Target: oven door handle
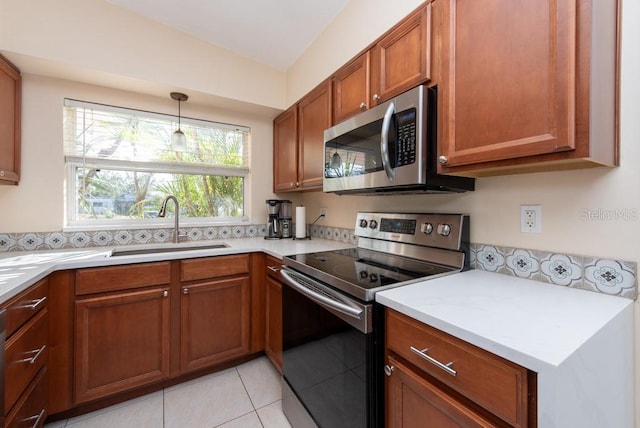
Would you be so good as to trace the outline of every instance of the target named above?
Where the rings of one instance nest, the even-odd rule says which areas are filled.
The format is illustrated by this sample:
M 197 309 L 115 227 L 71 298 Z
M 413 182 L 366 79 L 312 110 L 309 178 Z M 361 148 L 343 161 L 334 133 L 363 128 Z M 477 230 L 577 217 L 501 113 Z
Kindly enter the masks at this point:
M 360 320 L 364 311 L 359 308 L 350 306 L 345 302 L 340 302 L 313 291 L 304 285 L 295 280 L 294 276 L 298 276 L 295 274 L 281 269 L 281 275 L 288 284 L 301 293 L 323 306 L 334 310 L 338 312 L 356 319 Z M 308 281 L 319 287 L 323 287 L 323 286 L 310 278 L 305 277 L 305 281 Z

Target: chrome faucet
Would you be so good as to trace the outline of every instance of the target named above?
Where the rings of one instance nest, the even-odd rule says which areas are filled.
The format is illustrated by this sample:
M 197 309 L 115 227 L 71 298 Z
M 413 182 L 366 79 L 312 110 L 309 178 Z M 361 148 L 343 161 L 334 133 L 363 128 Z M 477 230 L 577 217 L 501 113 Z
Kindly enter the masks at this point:
M 167 204 L 169 200 L 173 200 L 175 207 L 175 211 L 174 240 L 175 243 L 179 243 L 181 238 L 186 238 L 186 234 L 179 234 L 179 203 L 177 198 L 172 195 L 168 195 L 163 201 L 161 205 L 160 209 L 158 213 L 158 217 L 166 217 L 166 212 Z

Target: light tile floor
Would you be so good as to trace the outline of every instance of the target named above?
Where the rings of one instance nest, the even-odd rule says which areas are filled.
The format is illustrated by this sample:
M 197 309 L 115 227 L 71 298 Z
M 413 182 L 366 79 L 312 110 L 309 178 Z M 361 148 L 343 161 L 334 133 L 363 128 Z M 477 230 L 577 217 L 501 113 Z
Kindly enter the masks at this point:
M 260 357 L 237 367 L 199 378 L 107 408 L 66 420 L 46 424 L 45 428 L 60 428 L 64 427 L 83 428 L 201 428 L 283 428 L 291 427 L 281 410 L 281 387 L 279 374 L 266 357 Z

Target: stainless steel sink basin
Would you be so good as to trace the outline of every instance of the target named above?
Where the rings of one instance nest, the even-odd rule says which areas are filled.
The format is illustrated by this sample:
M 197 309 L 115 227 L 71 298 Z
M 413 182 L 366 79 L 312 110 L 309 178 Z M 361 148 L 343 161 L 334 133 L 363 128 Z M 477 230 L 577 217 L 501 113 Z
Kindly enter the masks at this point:
M 112 251 L 111 256 L 118 256 L 137 255 L 161 253 L 172 252 L 178 252 L 199 250 L 220 249 L 229 247 L 229 245 L 225 243 L 215 243 L 217 244 L 205 245 L 188 245 L 190 246 L 182 245 L 165 246 L 131 249 L 116 249 Z

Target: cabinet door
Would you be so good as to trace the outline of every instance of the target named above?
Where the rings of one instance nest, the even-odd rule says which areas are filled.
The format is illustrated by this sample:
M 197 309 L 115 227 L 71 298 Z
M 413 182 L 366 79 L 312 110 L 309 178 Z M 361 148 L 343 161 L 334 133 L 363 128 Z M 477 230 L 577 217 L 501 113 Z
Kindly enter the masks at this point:
M 165 288 L 156 288 L 142 291 L 115 293 L 75 301 L 75 393 L 76 403 L 88 401 L 164 379 L 168 376 L 169 366 L 170 314 L 169 291 Z
M 372 106 L 377 104 L 429 80 L 431 67 L 431 3 L 403 20 L 398 26 L 394 28 L 378 42 L 372 52 L 371 80 Z
M 324 130 L 331 127 L 332 104 L 331 81 L 329 80 L 320 85 L 301 100 L 298 106 L 299 112 L 299 180 L 301 189 L 321 189 L 324 172 Z
M 442 131 L 439 150 L 441 172 L 455 172 L 459 166 L 573 150 L 575 146 L 576 84 L 577 43 L 576 38 L 576 0 L 517 2 L 510 0 L 496 0 L 488 3 L 469 0 L 446 0 L 433 5 L 433 9 L 442 8 L 439 12 L 442 38 L 442 79 L 439 92 L 442 116 Z
M 181 370 L 186 372 L 235 358 L 249 353 L 250 341 L 250 279 L 246 277 L 210 281 L 182 286 L 181 305 Z
M 333 88 L 334 122 L 337 124 L 354 115 L 369 108 L 370 104 L 370 52 L 367 51 L 343 67 L 334 74 L 333 79 Z
M 270 359 L 277 368 L 282 372 L 282 284 L 272 278 L 268 277 L 266 281 L 266 343 L 265 352 Z
M 500 427 L 449 395 L 434 384 L 422 377 L 394 358 L 389 356 L 388 363 L 392 370 L 391 375 L 386 377 L 386 412 L 387 428 L 409 428 L 436 427 L 440 428 L 469 427 Z
M 273 187 L 275 192 L 291 190 L 295 190 L 299 185 L 298 178 L 298 152 L 297 105 L 294 105 L 275 119 L 273 124 L 274 128 L 273 160 L 274 166 L 273 178 L 274 180 Z
M 21 119 L 21 77 L 19 71 L 3 57 L 0 54 L 0 184 L 18 184 L 20 176 Z

